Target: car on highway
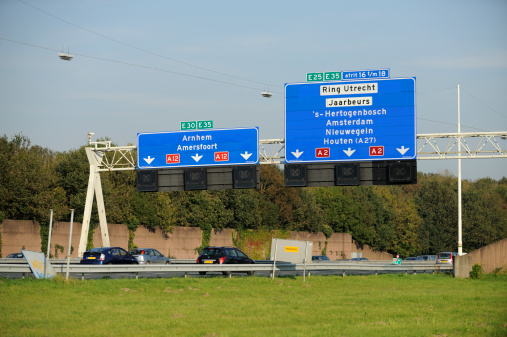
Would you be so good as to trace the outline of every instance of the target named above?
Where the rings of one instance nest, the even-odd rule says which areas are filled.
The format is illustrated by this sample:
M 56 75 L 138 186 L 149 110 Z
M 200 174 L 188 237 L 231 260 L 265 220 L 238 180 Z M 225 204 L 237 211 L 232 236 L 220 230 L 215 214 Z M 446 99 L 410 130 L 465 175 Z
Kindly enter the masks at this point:
M 118 247 L 102 247 L 100 248 L 93 248 L 83 253 L 83 255 L 80 261 L 80 264 L 96 264 L 100 265 L 115 264 L 138 264 L 137 259 L 122 248 Z
M 315 262 L 329 262 L 331 261 L 328 256 L 322 255 L 316 255 L 312 256 L 312 261 Z
M 423 261 L 425 260 L 421 257 L 420 256 L 416 257 L 408 257 L 403 261 Z
M 455 256 L 457 256 L 457 253 L 453 252 L 440 252 L 437 256 L 436 264 L 453 264 Z
M 425 261 L 436 261 L 437 259 L 437 255 L 419 255 L 421 256 L 417 256 L 421 258 Z
M 9 258 L 23 258 L 23 254 L 21 253 L 13 253 L 11 254 L 10 254 L 6 257 Z
M 157 250 L 152 248 L 136 248 L 129 250 L 129 254 L 135 257 L 139 264 L 170 264 L 170 259 L 166 257 Z
M 234 247 L 214 247 L 210 246 L 203 249 L 196 261 L 199 264 L 254 264 L 255 262 L 244 253 L 238 249 Z M 225 275 L 230 275 L 231 271 L 223 271 L 222 273 Z M 254 274 L 254 271 L 245 271 L 250 276 Z M 203 271 L 199 274 L 204 275 L 207 273 Z
M 351 258 L 350 261 L 356 261 L 354 262 L 363 261 L 369 261 L 369 259 L 361 257 L 357 258 Z

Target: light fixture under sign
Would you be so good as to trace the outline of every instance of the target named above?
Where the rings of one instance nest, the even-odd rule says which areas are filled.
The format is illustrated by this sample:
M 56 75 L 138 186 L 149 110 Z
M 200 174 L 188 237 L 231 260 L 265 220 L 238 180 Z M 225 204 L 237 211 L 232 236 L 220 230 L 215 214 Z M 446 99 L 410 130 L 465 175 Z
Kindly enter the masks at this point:
M 60 59 L 69 61 L 73 59 L 73 55 L 70 54 L 69 51 L 66 53 L 63 52 L 63 50 L 60 54 L 59 52 L 58 55 Z
M 264 97 L 267 97 L 268 98 L 272 96 L 272 93 L 271 92 L 263 91 L 262 93 L 261 91 L 261 95 Z
M 73 59 L 73 56 L 69 54 L 62 53 L 58 53 L 58 55 L 60 59 L 69 61 Z

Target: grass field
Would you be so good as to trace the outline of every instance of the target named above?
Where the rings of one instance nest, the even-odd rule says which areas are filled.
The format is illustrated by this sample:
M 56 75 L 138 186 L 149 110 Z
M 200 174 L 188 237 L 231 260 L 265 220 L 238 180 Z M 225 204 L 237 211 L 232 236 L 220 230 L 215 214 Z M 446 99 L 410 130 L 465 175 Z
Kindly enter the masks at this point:
M 0 336 L 507 336 L 507 275 L 489 276 L 479 280 L 456 279 L 448 275 L 312 276 L 303 281 L 302 277 L 284 277 L 272 279 L 263 277 L 218 277 L 198 278 L 136 279 L 70 280 L 0 279 Z

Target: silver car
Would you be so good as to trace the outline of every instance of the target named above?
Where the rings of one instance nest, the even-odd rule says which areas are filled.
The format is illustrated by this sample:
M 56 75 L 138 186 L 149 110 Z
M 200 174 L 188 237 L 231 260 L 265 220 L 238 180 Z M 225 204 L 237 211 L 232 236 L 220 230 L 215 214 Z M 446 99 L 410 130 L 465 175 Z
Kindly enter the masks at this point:
M 170 264 L 170 259 L 165 256 L 155 249 L 149 248 L 136 248 L 130 250 L 129 253 L 135 257 L 139 264 Z
M 440 252 L 437 257 L 436 265 L 437 264 L 453 264 L 455 256 L 457 256 L 457 253 L 453 252 Z

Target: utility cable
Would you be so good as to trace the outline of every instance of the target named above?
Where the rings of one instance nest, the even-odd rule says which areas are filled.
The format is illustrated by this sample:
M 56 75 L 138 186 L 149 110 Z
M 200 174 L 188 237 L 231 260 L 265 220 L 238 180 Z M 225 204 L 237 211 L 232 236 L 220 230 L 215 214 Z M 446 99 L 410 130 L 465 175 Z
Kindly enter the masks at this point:
M 141 68 L 147 69 L 164 72 L 187 77 L 203 80 L 240 87 L 253 90 L 260 91 L 261 89 L 249 86 L 215 79 L 178 72 L 154 67 L 137 64 L 116 60 L 110 59 L 81 54 L 74 53 L 74 55 L 92 59 L 110 62 L 131 66 Z M 0 37 L 0 40 L 6 41 L 31 47 L 58 52 L 58 50 L 50 48 L 28 43 L 13 40 Z
M 18 1 L 39 11 L 45 14 L 63 22 L 67 24 L 95 35 L 101 37 L 119 44 L 121 44 L 140 51 L 175 62 L 188 66 L 203 70 L 224 76 L 253 83 L 260 84 L 269 86 L 280 87 L 275 85 L 269 85 L 265 83 L 251 80 L 244 78 L 220 72 L 207 68 L 191 64 L 187 62 L 182 61 L 159 54 L 150 51 L 119 40 L 115 39 L 80 26 L 54 15 L 39 8 L 22 0 L 18 0 Z

